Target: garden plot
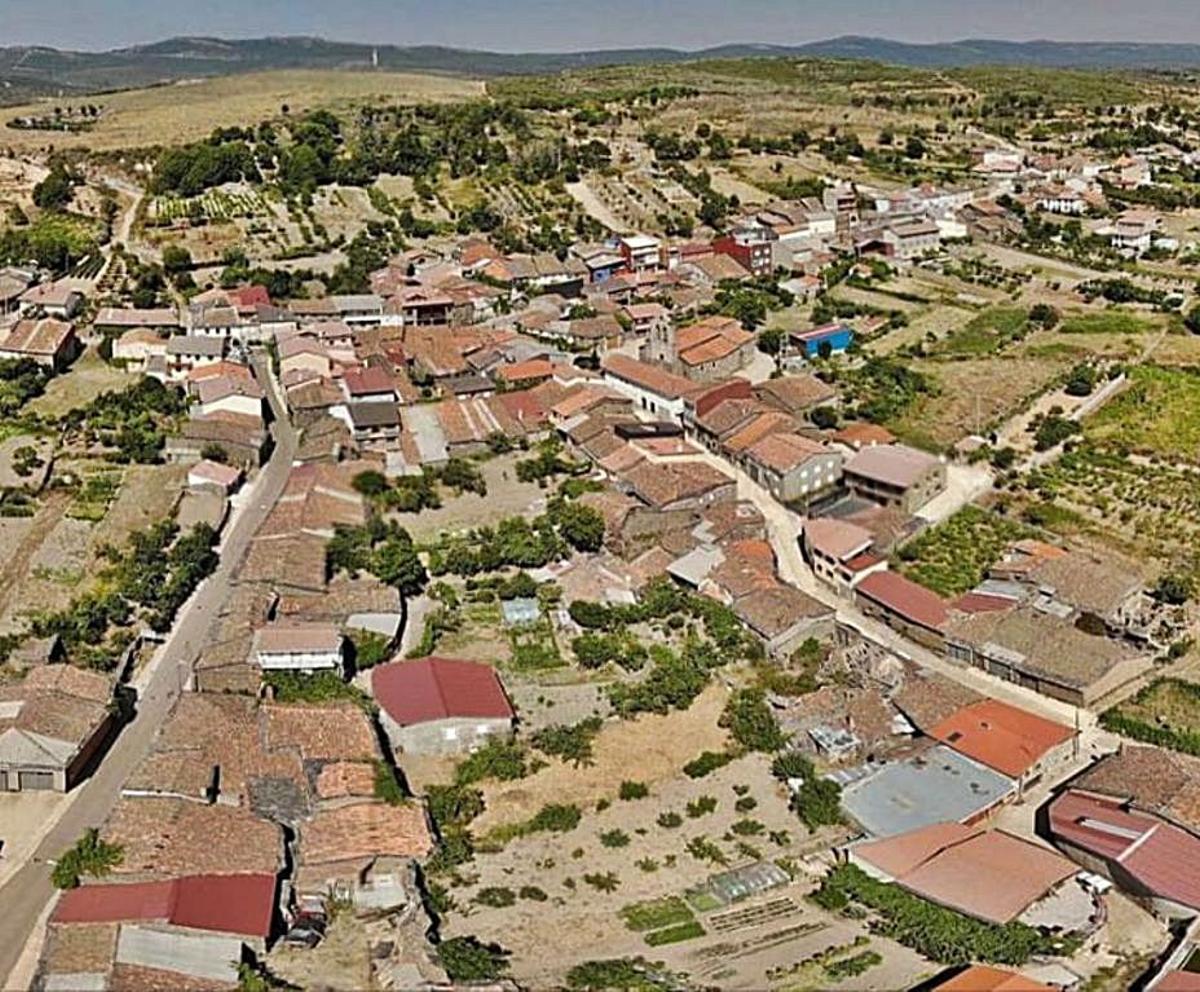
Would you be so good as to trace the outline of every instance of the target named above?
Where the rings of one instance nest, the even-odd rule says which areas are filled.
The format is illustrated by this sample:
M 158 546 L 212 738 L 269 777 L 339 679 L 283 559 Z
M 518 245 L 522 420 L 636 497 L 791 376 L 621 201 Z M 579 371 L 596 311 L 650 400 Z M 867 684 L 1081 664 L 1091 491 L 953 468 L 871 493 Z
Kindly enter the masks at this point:
M 1131 457 L 1105 448 L 1085 443 L 1064 452 L 1055 462 L 1029 474 L 1017 483 L 1013 493 L 1025 518 L 1061 534 L 1090 538 L 1153 566 L 1156 571 L 1171 561 L 1200 575 L 1197 549 L 1200 545 L 1200 469 Z
M 223 187 L 210 190 L 197 197 L 185 198 L 172 195 L 155 196 L 151 203 L 150 216 L 155 220 L 169 224 L 182 220 L 194 220 L 198 219 L 221 222 L 237 219 L 251 219 L 267 213 L 269 209 L 262 195 L 258 191 L 233 187 Z
M 1106 728 L 1141 741 L 1195 755 L 1200 755 L 1200 685 L 1172 678 L 1165 678 L 1154 682 L 1103 715 L 1103 722 Z
M 916 537 L 901 548 L 899 554 L 905 575 L 946 597 L 954 597 L 969 591 L 982 581 L 990 567 L 996 563 L 1007 546 L 1014 541 L 1034 535 L 1030 528 L 981 508 L 969 505 L 944 522 Z
M 871 351 L 877 354 L 890 354 L 899 348 L 918 343 L 927 344 L 954 334 L 976 316 L 973 311 L 964 308 L 947 306 L 933 306 L 911 317 L 907 325 L 887 332 L 884 336 L 872 342 Z
M 758 899 L 790 901 L 786 913 L 772 912 L 734 932 L 708 922 L 710 912 L 720 915 L 727 908 L 718 904 L 697 907 L 683 900 L 684 893 L 708 876 L 735 867 L 796 855 L 831 844 L 834 834 L 810 836 L 788 808 L 784 789 L 770 776 L 769 759 L 759 755 L 743 757 L 697 781 L 679 775 L 677 763 L 670 779 L 658 782 L 645 775 L 644 747 L 610 770 L 608 788 L 590 793 L 609 802 L 583 804 L 583 793 L 566 786 L 544 794 L 547 802 L 577 802 L 583 812 L 576 827 L 561 833 L 541 832 L 514 839 L 501 851 L 479 853 L 468 867 L 472 879 L 449 890 L 456 906 L 447 920 L 447 935 L 474 934 L 512 949 L 513 975 L 538 988 L 556 984 L 570 966 L 583 960 L 638 955 L 667 960 L 670 967 L 688 971 L 715 958 L 698 958 L 701 949 L 719 943 L 730 954 L 769 951 L 775 965 L 861 935 L 861 925 L 831 919 L 803 902 L 805 883 L 772 889 Z M 669 738 L 689 740 L 688 757 L 704 746 L 678 719 L 702 708 L 714 727 L 721 700 L 705 696 L 686 714 L 674 714 L 672 727 L 646 718 L 636 722 L 656 731 L 651 739 L 658 748 Z M 650 796 L 629 801 L 616 798 L 618 781 L 635 774 L 650 786 Z M 745 980 L 761 989 L 767 965 L 757 958 L 736 962 L 735 971 L 749 967 Z M 597 767 L 610 760 L 605 731 L 596 742 Z M 548 769 L 504 787 L 518 787 L 547 775 Z M 767 931 L 784 933 L 780 945 L 761 939 Z M 570 771 L 571 782 L 588 778 L 592 768 Z M 753 900 L 735 905 L 749 909 Z

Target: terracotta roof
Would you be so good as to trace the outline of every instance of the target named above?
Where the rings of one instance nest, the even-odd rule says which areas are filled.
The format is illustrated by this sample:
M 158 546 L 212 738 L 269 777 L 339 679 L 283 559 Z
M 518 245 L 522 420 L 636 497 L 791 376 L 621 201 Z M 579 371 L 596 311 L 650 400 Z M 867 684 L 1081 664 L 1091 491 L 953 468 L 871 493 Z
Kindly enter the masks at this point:
M 295 748 L 306 761 L 372 761 L 380 755 L 377 740 L 371 721 L 361 708 L 352 704 L 336 705 L 266 705 L 262 707 L 266 725 L 265 744 L 267 748 Z
M 1190 829 L 1200 832 L 1200 758 L 1155 747 L 1125 744 L 1118 753 L 1106 757 L 1086 771 L 1072 783 L 1075 787 L 1130 802 L 1135 807 L 1170 819 Z
M 897 884 L 925 899 L 995 924 L 1007 924 L 1079 871 L 1077 866 L 1051 849 L 998 830 L 969 829 L 965 837 L 942 823 L 918 829 L 916 839 L 909 834 L 854 846 L 855 855 L 874 864 L 877 856 L 906 869 L 893 877 Z
M 724 486 L 732 485 L 735 480 L 706 462 L 653 464 L 644 460 L 622 474 L 621 479 L 631 487 L 639 498 L 651 506 L 660 508 L 687 499 L 699 499 Z
M 275 902 L 276 878 L 270 874 L 250 874 L 230 875 L 213 874 L 187 876 L 159 882 L 87 885 L 65 892 L 56 906 L 52 918 L 55 923 L 158 922 L 186 928 L 262 937 L 270 935 Z
M 965 755 L 1010 777 L 1018 778 L 1030 770 L 1046 753 L 1076 736 L 1073 729 L 997 700 L 987 699 L 968 706 L 928 730 L 929 735 Z
M 380 802 L 364 802 L 322 810 L 300 827 L 300 862 L 307 866 L 378 857 L 423 857 L 431 852 L 434 846 L 424 808 L 419 802 L 413 800 L 399 806 Z
M 381 708 L 402 727 L 428 722 L 461 717 L 512 720 L 515 715 L 496 670 L 487 665 L 435 657 L 376 666 L 371 672 L 372 691 Z
M 602 359 L 602 367 L 606 373 L 638 387 L 668 399 L 681 399 L 687 397 L 705 387 L 657 366 L 617 353 L 609 353 Z
M 748 455 L 770 469 L 783 473 L 792 471 L 815 457 L 831 453 L 824 445 L 801 435 L 793 433 L 779 433 L 767 437 L 752 445 L 748 450 Z
M 832 401 L 837 395 L 837 390 L 811 374 L 786 376 L 768 380 L 758 385 L 756 389 L 760 396 L 790 412 L 802 411 Z
M 740 427 L 736 432 L 724 439 L 723 446 L 729 452 L 738 453 L 746 451 L 764 439 L 776 434 L 790 432 L 796 424 L 790 414 L 775 411 L 760 414 L 744 426 Z
M 324 765 L 318 774 L 316 782 L 316 793 L 319 799 L 324 800 L 351 797 L 370 797 L 374 795 L 375 781 L 375 765 L 371 763 L 350 761 L 336 761 Z
M 889 571 L 881 571 L 868 576 L 857 587 L 858 592 L 879 605 L 918 625 L 933 629 L 940 629 L 947 621 L 947 608 L 945 602 L 935 593 L 923 586 L 897 573 Z
M 810 518 L 804 522 L 804 538 L 806 543 L 822 554 L 840 561 L 844 560 L 870 547 L 874 539 L 872 533 L 861 527 L 835 518 Z
M 392 377 L 382 368 L 378 366 L 368 366 L 363 368 L 348 370 L 343 377 L 343 383 L 347 392 L 351 396 L 358 396 L 382 393 L 395 393 L 395 387 Z
M 507 382 L 519 382 L 543 379 L 551 377 L 554 373 L 555 367 L 554 363 L 547 359 L 542 358 L 507 364 L 503 364 L 497 367 L 495 371 L 496 377 Z
M 862 449 L 845 464 L 845 472 L 867 478 L 900 488 L 907 488 L 918 482 L 925 474 L 938 465 L 938 459 L 934 456 L 904 445 L 876 445 Z
M 322 623 L 277 623 L 256 630 L 254 638 L 254 651 L 265 653 L 289 653 L 309 651 L 331 652 L 339 650 L 343 643 L 342 634 L 335 625 Z
M 834 433 L 833 438 L 837 441 L 855 446 L 864 445 L 887 445 L 895 442 L 895 436 L 884 427 L 866 422 L 851 422 Z
M 12 352 L 21 354 L 50 356 L 58 353 L 74 333 L 74 324 L 49 318 L 37 320 L 22 320 L 13 325 L 4 338 L 0 342 L 0 351 Z
M 739 618 L 761 636 L 769 640 L 786 632 L 800 621 L 832 615 L 835 610 L 792 586 L 776 582 L 772 586 L 750 593 L 735 602 L 733 608 Z
M 1054 988 L 1032 980 L 1013 972 L 987 966 L 976 965 L 967 968 L 949 980 L 936 986 L 931 992 L 1057 992 Z

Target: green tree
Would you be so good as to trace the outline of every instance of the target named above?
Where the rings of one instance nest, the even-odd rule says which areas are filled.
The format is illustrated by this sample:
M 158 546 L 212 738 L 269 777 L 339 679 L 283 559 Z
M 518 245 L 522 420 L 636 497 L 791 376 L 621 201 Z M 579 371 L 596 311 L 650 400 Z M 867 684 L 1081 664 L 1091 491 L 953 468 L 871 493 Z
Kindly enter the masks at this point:
M 56 211 L 66 209 L 73 197 L 73 186 L 71 178 L 63 164 L 56 161 L 45 178 L 34 187 L 32 196 L 35 205 L 42 209 Z
M 594 552 L 599 550 L 603 545 L 605 530 L 604 518 L 599 511 L 592 507 L 575 502 L 564 502 L 554 513 L 555 521 L 563 538 L 578 551 Z
M 779 751 L 786 745 L 788 738 L 782 731 L 766 699 L 766 694 L 761 688 L 740 689 L 731 696 L 720 719 L 720 725 L 728 729 L 734 740 L 745 749 L 769 753 Z
M 123 861 L 122 847 L 101 840 L 97 829 L 90 827 L 75 845 L 62 854 L 53 867 L 51 878 L 53 883 L 58 889 L 70 889 L 79 886 L 82 874 L 97 878 L 106 876 Z
M 423 589 L 428 579 L 426 570 L 410 538 L 405 531 L 389 537 L 371 552 L 369 570 L 383 582 L 396 588 L 406 596 L 415 595 Z

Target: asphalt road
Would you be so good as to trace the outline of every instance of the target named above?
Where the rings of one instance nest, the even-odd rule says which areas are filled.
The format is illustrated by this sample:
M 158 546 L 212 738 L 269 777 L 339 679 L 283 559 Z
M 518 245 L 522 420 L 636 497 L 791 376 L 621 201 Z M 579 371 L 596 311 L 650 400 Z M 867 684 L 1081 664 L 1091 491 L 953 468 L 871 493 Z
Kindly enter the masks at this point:
M 49 832 L 32 859 L 0 889 L 0 976 L 9 976 L 48 901 L 53 897 L 49 863 L 77 841 L 87 828 L 101 826 L 115 804 L 124 782 L 149 752 L 159 731 L 184 685 L 207 634 L 210 621 L 220 610 L 231 593 L 231 580 L 254 535 L 285 487 L 297 446 L 297 435 L 289 423 L 263 359 L 255 361 L 256 374 L 265 385 L 275 417 L 275 450 L 249 492 L 250 497 L 222 541 L 220 565 L 186 604 L 166 641 L 159 664 L 138 701 L 135 719 L 126 725 L 92 777 L 84 782 L 56 825 Z

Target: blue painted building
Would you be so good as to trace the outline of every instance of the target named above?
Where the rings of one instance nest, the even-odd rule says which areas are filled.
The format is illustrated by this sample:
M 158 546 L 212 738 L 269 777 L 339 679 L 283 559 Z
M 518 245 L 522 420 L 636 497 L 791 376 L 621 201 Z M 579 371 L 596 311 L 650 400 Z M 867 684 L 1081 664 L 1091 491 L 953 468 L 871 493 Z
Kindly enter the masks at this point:
M 790 334 L 791 341 L 796 350 L 807 358 L 817 357 L 821 350 L 821 344 L 827 341 L 832 354 L 845 352 L 855 338 L 853 329 L 843 324 L 834 323 L 806 331 L 795 331 Z

